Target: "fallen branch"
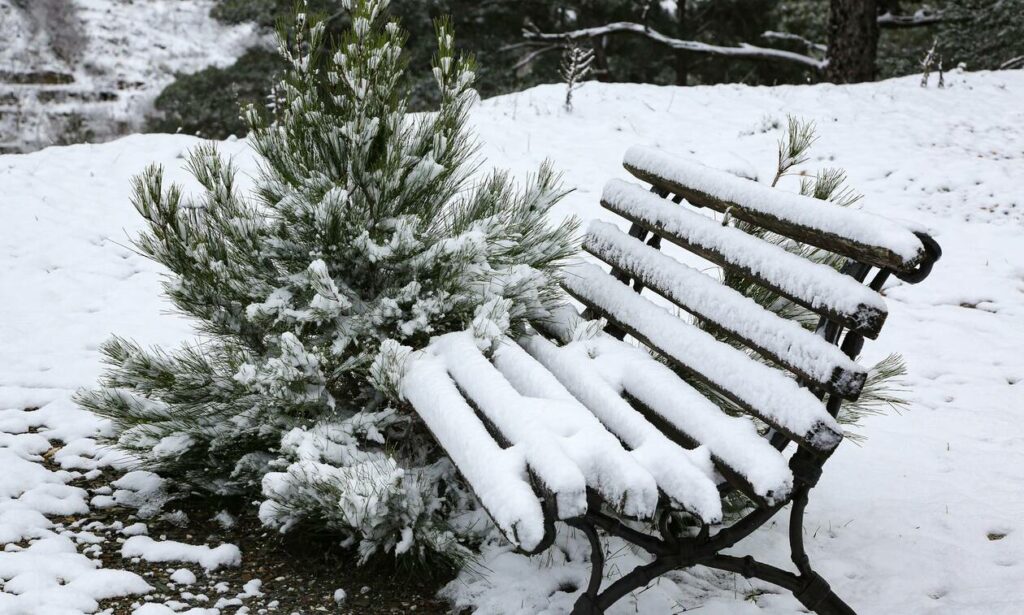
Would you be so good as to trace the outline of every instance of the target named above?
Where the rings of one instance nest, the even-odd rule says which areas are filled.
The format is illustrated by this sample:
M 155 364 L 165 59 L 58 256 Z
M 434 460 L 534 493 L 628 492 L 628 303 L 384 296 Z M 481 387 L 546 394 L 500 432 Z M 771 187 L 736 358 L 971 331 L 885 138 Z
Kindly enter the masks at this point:
M 759 60 L 784 61 L 799 64 L 820 71 L 826 69 L 827 61 L 795 52 L 771 48 L 760 47 L 744 43 L 734 47 L 718 46 L 696 41 L 683 40 L 670 37 L 637 23 L 629 22 L 617 22 L 598 27 L 583 29 L 561 33 L 545 33 L 530 29 L 524 30 L 524 37 L 529 40 L 548 42 L 565 42 L 596 38 L 616 34 L 633 34 L 643 36 L 655 42 L 673 49 L 729 57 Z

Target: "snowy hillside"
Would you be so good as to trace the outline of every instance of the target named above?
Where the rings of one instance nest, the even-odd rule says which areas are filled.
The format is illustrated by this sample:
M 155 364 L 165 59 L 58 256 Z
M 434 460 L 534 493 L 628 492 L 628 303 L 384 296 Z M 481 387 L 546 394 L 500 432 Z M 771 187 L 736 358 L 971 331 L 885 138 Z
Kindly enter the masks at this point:
M 63 4 L 52 0 L 33 0 L 29 3 L 0 0 L 0 141 L 0 151 L 30 151 L 56 142 L 69 128 L 68 120 L 74 114 L 82 119 L 100 141 L 137 129 L 153 100 L 178 72 L 190 73 L 211 65 L 229 65 L 259 38 L 253 26 L 226 26 L 210 18 L 211 0 L 72 0 Z
M 775 145 L 788 114 L 817 121 L 820 139 L 807 169 L 841 165 L 864 196 L 864 209 L 924 225 L 943 246 L 946 255 L 926 282 L 913 288 L 894 280 L 885 290 L 891 314 L 879 341 L 866 345 L 865 364 L 897 351 L 908 361 L 908 412 L 869 418 L 859 430 L 866 441 L 841 445 L 811 499 L 807 519 L 809 556 L 839 594 L 861 613 L 1005 615 L 1020 613 L 1024 600 L 1024 326 L 1024 71 L 949 75 L 947 89 L 922 89 L 916 76 L 869 85 L 759 88 L 732 86 L 682 88 L 588 83 L 576 96 L 574 113 L 564 111 L 562 86 L 549 86 L 482 102 L 472 116 L 488 163 L 523 175 L 550 157 L 576 190 L 557 208 L 557 214 L 614 220 L 596 202 L 606 179 L 626 176 L 619 163 L 627 147 L 641 143 L 763 181 L 775 167 Z M 98 467 L 124 462 L 94 446 L 92 438 L 104 425 L 68 402 L 73 389 L 92 384 L 101 370 L 96 347 L 113 332 L 150 344 L 172 344 L 190 335 L 189 323 L 170 314 L 160 293 L 158 268 L 124 246 L 142 224 L 128 200 L 130 177 L 152 161 L 166 166 L 172 179 L 186 180 L 181 154 L 198 142 L 188 136 L 131 136 L 111 143 L 48 149 L 28 155 L 0 157 L 0 407 L 0 541 L 1 613 L 92 613 L 113 595 L 211 608 L 188 598 L 187 587 L 127 572 L 98 572 L 92 538 L 58 524 L 58 518 L 123 501 L 156 484 L 152 478 L 110 486 L 82 482 Z M 467 573 L 447 590 L 456 601 L 493 614 L 566 613 L 574 598 L 558 588 L 585 579 L 579 552 L 556 551 L 532 561 L 496 546 L 475 573 Z M 793 598 L 740 578 L 700 571 L 673 576 L 619 605 L 614 613 L 660 614 L 695 609 L 708 615 L 796 612 Z M 741 546 L 786 568 L 785 528 L 774 526 Z M 244 139 L 221 144 L 245 170 L 256 169 Z M 622 575 L 639 559 L 623 549 L 613 554 L 608 567 Z M 232 563 L 212 555 L 174 547 L 171 559 Z M 135 540 L 125 556 L 156 557 L 152 544 Z M 239 584 L 226 595 L 250 605 L 256 598 Z M 97 538 L 100 548 L 115 553 L 123 546 Z

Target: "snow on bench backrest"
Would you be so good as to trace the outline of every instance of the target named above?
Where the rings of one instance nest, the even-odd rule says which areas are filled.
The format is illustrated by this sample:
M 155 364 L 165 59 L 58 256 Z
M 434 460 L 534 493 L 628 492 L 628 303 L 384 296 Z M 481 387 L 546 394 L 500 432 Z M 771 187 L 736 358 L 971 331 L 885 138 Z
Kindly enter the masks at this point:
M 815 450 L 826 452 L 835 448 L 842 439 L 842 431 L 835 419 L 827 413 L 821 401 L 810 391 L 785 374 L 753 359 L 742 351 L 720 341 L 710 334 L 685 321 L 632 290 L 594 264 L 581 263 L 568 268 L 563 278 L 563 287 L 578 300 L 669 360 L 678 368 L 704 382 L 748 412 L 771 425 L 792 440 Z
M 850 257 L 864 263 L 901 272 L 912 272 L 926 257 L 926 250 L 920 239 L 909 230 L 880 217 L 842 207 L 813 198 L 785 192 L 696 163 L 678 159 L 651 148 L 637 146 L 628 150 L 624 159 L 624 167 L 639 179 L 683 197 L 693 205 L 711 208 L 720 212 L 728 211 L 737 218 L 808 244 Z
M 854 362 L 838 348 L 794 321 L 784 319 L 764 309 L 751 299 L 705 274 L 681 263 L 608 223 L 595 221 L 590 224 L 584 243 L 585 249 L 613 267 L 628 274 L 678 306 L 788 368 L 816 388 L 847 397 L 858 395 L 867 377 L 866 369 Z
M 827 266 L 810 262 L 777 246 L 664 199 L 635 184 L 614 179 L 606 185 L 600 202 L 603 206 L 630 221 L 722 267 L 737 271 L 799 304 L 870 338 L 877 337 L 887 314 L 887 309 L 880 295 L 848 276 L 843 275 Z

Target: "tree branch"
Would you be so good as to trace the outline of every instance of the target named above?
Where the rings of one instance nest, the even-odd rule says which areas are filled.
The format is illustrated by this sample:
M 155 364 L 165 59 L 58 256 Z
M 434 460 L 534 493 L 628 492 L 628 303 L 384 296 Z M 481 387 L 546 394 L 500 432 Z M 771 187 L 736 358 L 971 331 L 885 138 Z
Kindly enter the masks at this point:
M 519 61 L 513 66 L 513 70 L 517 71 L 527 66 L 535 61 L 541 56 L 551 51 L 560 50 L 563 48 L 557 44 L 551 44 L 532 50 L 519 59 Z
M 787 32 L 771 31 L 766 31 L 761 36 L 767 39 L 774 40 L 796 41 L 804 45 L 808 51 L 815 51 L 823 53 L 827 53 L 827 45 L 821 43 L 817 43 L 799 35 Z
M 563 33 L 545 33 L 528 29 L 523 32 L 524 37 L 529 40 L 551 42 L 563 42 L 590 39 L 616 34 L 633 34 L 643 36 L 655 42 L 673 49 L 699 53 L 746 59 L 794 62 L 821 72 L 827 65 L 827 61 L 802 54 L 778 49 L 760 47 L 744 43 L 734 47 L 717 46 L 696 41 L 682 40 L 670 37 L 637 23 L 629 22 L 617 22 L 598 27 L 582 29 Z
M 886 12 L 878 17 L 878 23 L 880 27 L 887 28 L 908 28 L 930 26 L 940 23 L 954 21 L 964 21 L 968 18 L 953 18 L 946 16 L 945 11 L 930 12 L 922 11 L 918 11 L 911 15 L 896 15 L 890 12 Z
M 1000 65 L 999 69 L 1002 70 L 1017 68 L 1024 68 L 1024 54 L 1011 59 L 1005 62 Z

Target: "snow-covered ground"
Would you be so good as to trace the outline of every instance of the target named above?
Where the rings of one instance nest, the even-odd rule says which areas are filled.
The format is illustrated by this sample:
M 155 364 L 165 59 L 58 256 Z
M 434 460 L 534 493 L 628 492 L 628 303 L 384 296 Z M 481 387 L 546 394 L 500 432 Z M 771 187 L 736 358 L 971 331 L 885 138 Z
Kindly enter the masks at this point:
M 254 24 L 226 25 L 210 17 L 213 0 L 70 0 L 70 7 L 49 9 L 26 4 L 21 10 L 10 0 L 0 0 L 0 135 L 0 148 L 28 152 L 52 143 L 61 136 L 72 113 L 81 117 L 99 140 L 137 130 L 159 93 L 180 73 L 192 73 L 209 66 L 229 66 L 250 47 L 265 42 L 266 37 Z M 73 37 L 80 40 L 81 50 L 73 57 L 59 57 L 52 47 Z M 56 11 L 65 11 L 65 23 L 56 22 Z M 47 6 L 60 4 L 47 0 Z
M 691 88 L 587 84 L 576 96 L 573 114 L 562 109 L 562 87 L 548 86 L 480 103 L 473 116 L 488 164 L 525 174 L 550 157 L 575 189 L 555 213 L 612 219 L 596 202 L 606 179 L 626 176 L 619 163 L 629 145 L 644 144 L 762 180 L 774 170 L 776 141 L 788 114 L 817 121 L 820 139 L 806 168 L 843 166 L 871 212 L 906 219 L 929 229 L 946 251 L 931 278 L 914 288 L 894 281 L 886 291 L 891 314 L 879 342 L 867 344 L 865 364 L 899 351 L 909 363 L 909 411 L 867 419 L 859 430 L 866 442 L 841 446 L 812 497 L 807 523 L 809 555 L 837 592 L 861 613 L 1016 614 L 1024 607 L 1024 277 L 1024 71 L 951 75 L 947 89 L 922 89 L 915 77 L 867 85 L 758 88 L 727 86 Z M 133 136 L 106 145 L 53 148 L 22 156 L 0 156 L 0 521 L 0 613 L 94 613 L 97 601 L 112 595 L 144 594 L 151 585 L 133 573 L 96 570 L 88 536 L 47 519 L 121 501 L 154 486 L 147 476 L 136 476 L 112 495 L 67 485 L 78 474 L 123 461 L 96 448 L 91 439 L 104 425 L 69 402 L 72 390 L 93 383 L 100 370 L 97 346 L 114 331 L 145 343 L 172 344 L 191 334 L 188 323 L 167 313 L 168 305 L 160 296 L 158 268 L 125 247 L 141 221 L 129 203 L 129 178 L 151 161 L 165 165 L 173 179 L 186 180 L 181 155 L 197 141 L 184 136 Z M 496 546 L 476 568 L 449 586 L 450 595 L 487 613 L 565 613 L 574 597 L 558 589 L 583 580 L 585 549 L 568 544 L 532 561 Z M 800 607 L 792 598 L 741 578 L 698 571 L 668 578 L 619 606 L 615 612 L 657 614 L 697 609 L 706 614 L 793 613 Z M 128 554 L 220 563 L 236 553 L 128 538 Z M 782 566 L 788 565 L 784 528 L 774 525 L 736 548 Z M 639 557 L 627 550 L 616 550 L 609 561 L 613 575 L 623 574 Z M 244 140 L 222 144 L 246 170 L 255 168 Z

